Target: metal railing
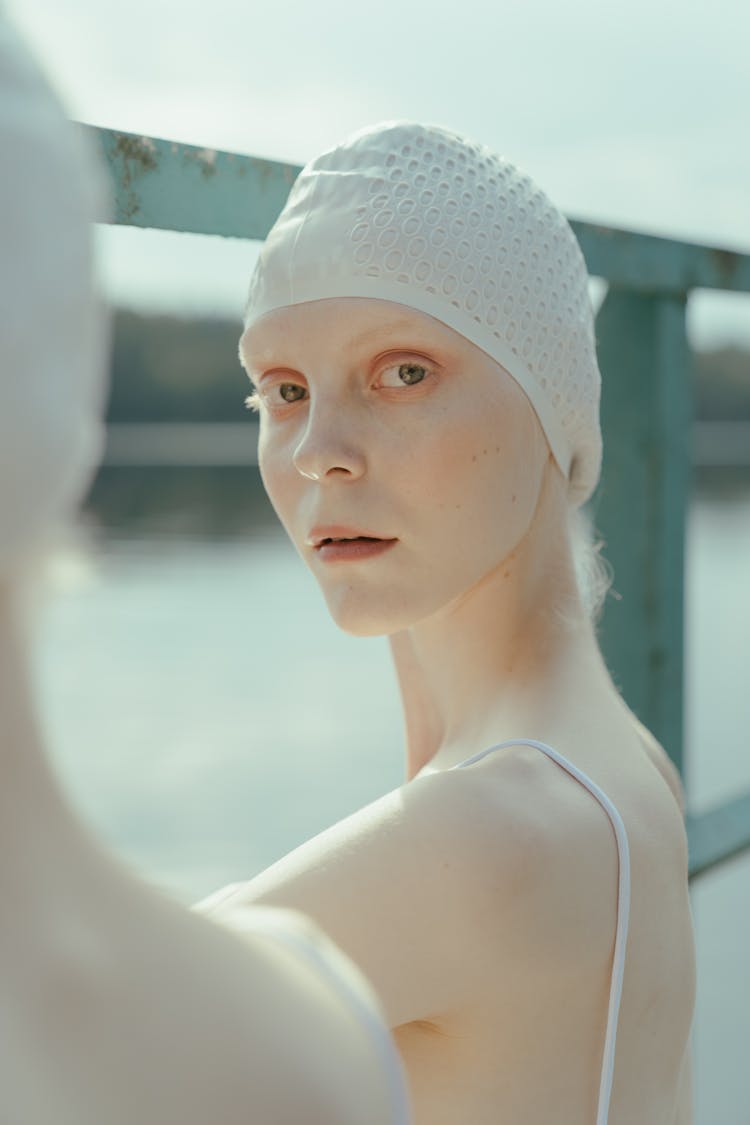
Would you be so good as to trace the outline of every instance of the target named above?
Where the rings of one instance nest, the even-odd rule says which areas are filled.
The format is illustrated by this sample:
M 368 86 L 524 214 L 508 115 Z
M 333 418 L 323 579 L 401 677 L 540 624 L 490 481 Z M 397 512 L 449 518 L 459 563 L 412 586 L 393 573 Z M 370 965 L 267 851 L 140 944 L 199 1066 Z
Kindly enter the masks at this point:
M 599 630 L 602 650 L 614 680 L 639 718 L 655 733 L 684 777 L 683 740 L 684 553 L 686 513 L 691 481 L 692 378 L 691 355 L 685 330 L 688 293 L 697 288 L 750 293 L 750 255 L 570 219 L 591 275 L 605 279 L 609 286 L 596 320 L 597 347 L 603 378 L 601 413 L 605 456 L 600 484 L 589 504 L 597 529 L 605 539 L 621 600 L 609 598 Z M 101 148 L 115 184 L 115 224 L 263 240 L 282 208 L 301 166 L 84 125 Z M 686 814 L 691 879 L 750 847 L 750 791 L 702 814 Z

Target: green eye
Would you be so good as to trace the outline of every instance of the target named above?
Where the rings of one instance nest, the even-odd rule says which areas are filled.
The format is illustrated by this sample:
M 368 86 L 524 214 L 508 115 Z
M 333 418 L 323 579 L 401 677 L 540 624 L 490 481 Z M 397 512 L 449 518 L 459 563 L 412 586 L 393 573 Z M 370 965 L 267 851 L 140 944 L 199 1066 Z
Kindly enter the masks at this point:
M 295 384 L 284 383 L 279 385 L 279 392 L 283 400 L 288 403 L 298 401 L 304 393 L 305 388 Z
M 405 361 L 400 363 L 392 363 L 385 369 L 381 378 L 381 385 L 390 388 L 412 386 L 424 381 L 430 369 L 424 364 L 412 361 Z
M 421 381 L 424 379 L 426 370 L 423 365 L 412 363 L 404 363 L 399 365 L 399 378 L 407 385 L 412 385 Z

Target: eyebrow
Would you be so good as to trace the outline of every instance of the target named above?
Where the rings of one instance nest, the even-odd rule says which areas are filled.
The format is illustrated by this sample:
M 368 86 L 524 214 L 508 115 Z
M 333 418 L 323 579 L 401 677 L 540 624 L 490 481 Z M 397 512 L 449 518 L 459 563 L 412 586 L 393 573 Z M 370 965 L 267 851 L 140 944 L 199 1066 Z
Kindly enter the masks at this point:
M 382 335 L 393 335 L 398 332 L 412 332 L 420 335 L 427 331 L 427 326 L 416 323 L 412 320 L 404 318 L 372 327 L 350 338 L 347 343 L 347 347 L 358 348 L 372 338 Z M 243 348 L 239 348 L 239 357 L 244 367 Z M 247 373 L 252 381 L 252 374 L 248 369 Z
M 350 339 L 349 345 L 357 346 L 371 338 L 380 334 L 392 334 L 403 331 L 409 331 L 420 332 L 424 330 L 422 325 L 416 323 L 412 320 L 401 319 L 396 321 L 379 325 L 358 334 Z

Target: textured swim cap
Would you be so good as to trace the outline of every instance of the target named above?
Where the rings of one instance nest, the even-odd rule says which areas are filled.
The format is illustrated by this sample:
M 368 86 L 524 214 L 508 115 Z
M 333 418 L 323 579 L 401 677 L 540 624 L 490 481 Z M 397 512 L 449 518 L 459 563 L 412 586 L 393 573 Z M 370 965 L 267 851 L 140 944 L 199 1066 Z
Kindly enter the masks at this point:
M 102 449 L 102 426 L 109 319 L 95 289 L 93 220 L 106 218 L 110 208 L 108 181 L 80 127 L 68 120 L 55 93 L 13 26 L 0 12 L 0 149 L 3 163 L 0 190 L 0 575 L 21 564 L 64 524 L 84 491 Z
M 569 481 L 569 500 L 579 506 L 591 495 L 600 474 L 602 446 L 599 418 L 600 383 L 586 264 L 569 222 L 527 174 L 487 147 L 438 126 L 397 119 L 365 127 L 307 163 L 296 180 L 285 205 L 263 244 L 249 287 L 243 327 L 275 308 L 331 297 L 369 297 L 398 302 L 435 317 L 487 352 L 520 384 L 534 408 L 560 469 Z

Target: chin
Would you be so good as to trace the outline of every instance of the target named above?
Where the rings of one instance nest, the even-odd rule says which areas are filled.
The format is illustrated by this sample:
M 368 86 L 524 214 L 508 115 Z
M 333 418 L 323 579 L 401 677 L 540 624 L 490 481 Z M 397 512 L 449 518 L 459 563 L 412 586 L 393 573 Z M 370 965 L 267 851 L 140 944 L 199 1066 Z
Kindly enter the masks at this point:
M 388 599 L 381 594 L 368 597 L 352 587 L 324 592 L 325 600 L 332 618 L 336 625 L 343 631 L 352 636 L 361 637 L 385 636 L 402 630 L 414 624 L 415 618 L 408 606 L 388 604 Z
M 333 620 L 340 629 L 350 635 L 360 637 L 388 636 L 412 627 L 438 611 L 440 607 L 432 602 L 425 604 L 424 591 L 416 591 L 413 599 L 406 596 L 396 597 L 392 590 L 387 593 L 382 590 L 364 591 L 351 584 L 350 586 L 323 590 L 327 606 Z
M 334 607 L 329 604 L 329 610 L 335 623 L 343 632 L 356 637 L 368 637 L 385 636 L 400 630 L 404 625 L 394 624 L 388 617 L 381 612 L 367 612 L 350 607 L 343 609 L 339 606 Z

